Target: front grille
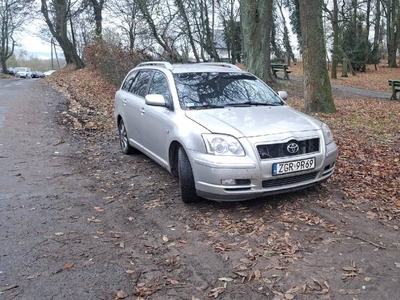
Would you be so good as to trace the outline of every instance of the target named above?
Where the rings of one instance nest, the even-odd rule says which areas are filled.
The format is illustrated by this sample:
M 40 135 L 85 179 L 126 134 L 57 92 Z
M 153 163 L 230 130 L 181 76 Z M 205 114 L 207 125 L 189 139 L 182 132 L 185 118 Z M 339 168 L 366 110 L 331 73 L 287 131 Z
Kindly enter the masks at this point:
M 263 159 L 278 158 L 298 155 L 307 154 L 315 152 L 319 152 L 320 143 L 319 138 L 310 139 L 301 141 L 291 140 L 285 143 L 274 144 L 258 145 L 257 148 L 260 158 Z M 288 149 L 288 146 L 294 143 L 298 145 L 298 151 L 290 153 Z
M 263 188 L 279 187 L 281 186 L 298 183 L 305 181 L 316 179 L 315 178 L 318 172 L 314 172 L 312 173 L 304 174 L 291 177 L 287 177 L 263 181 L 262 184 Z

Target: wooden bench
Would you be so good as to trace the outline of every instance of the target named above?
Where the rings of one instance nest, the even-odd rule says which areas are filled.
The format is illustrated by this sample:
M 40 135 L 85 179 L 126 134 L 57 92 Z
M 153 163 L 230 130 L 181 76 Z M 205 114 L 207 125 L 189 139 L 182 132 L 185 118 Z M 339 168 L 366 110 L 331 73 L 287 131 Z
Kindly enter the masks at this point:
M 388 80 L 388 85 L 392 87 L 392 94 L 390 100 L 398 100 L 397 97 L 397 92 L 400 92 L 400 80 Z
M 282 64 L 284 64 L 286 60 L 285 58 L 276 58 L 272 60 L 271 59 L 271 63 Z
M 289 80 L 289 73 L 291 73 L 291 71 L 289 67 L 285 64 L 279 64 L 271 63 L 271 69 L 273 73 L 273 75 L 278 79 L 277 72 L 283 71 L 284 73 L 284 77 L 282 78 Z

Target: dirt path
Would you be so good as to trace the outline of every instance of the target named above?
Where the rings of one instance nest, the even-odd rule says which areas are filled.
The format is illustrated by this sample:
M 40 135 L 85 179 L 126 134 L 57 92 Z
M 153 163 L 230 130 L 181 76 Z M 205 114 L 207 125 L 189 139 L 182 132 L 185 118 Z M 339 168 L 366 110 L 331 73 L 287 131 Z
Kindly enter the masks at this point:
M 119 231 L 113 225 L 111 220 L 100 224 L 96 223 L 94 207 L 100 205 L 98 195 L 89 191 L 85 187 L 89 182 L 86 177 L 80 175 L 79 156 L 81 145 L 73 136 L 66 136 L 55 120 L 56 111 L 66 100 L 52 90 L 39 85 L 37 81 L 14 79 L 7 82 L 7 88 L 1 81 L 3 96 L 5 89 L 9 90 L 7 97 L 2 97 L 0 104 L 7 112 L 0 133 L 0 162 L 1 166 L 0 199 L 0 299 L 112 299 L 117 290 L 131 286 L 129 279 L 125 274 L 119 260 L 119 252 L 115 250 L 114 239 L 110 231 Z M 97 230 L 103 230 L 107 237 L 103 239 L 96 238 Z
M 116 131 L 81 136 L 58 125 L 54 118 L 62 119 L 65 102 L 62 97 L 49 88 L 32 82 L 19 90 L 12 100 L 0 104 L 9 108 L 0 133 L 1 168 L 0 199 L 0 299 L 249 299 L 396 299 L 400 293 L 400 242 L 398 232 L 399 220 L 386 221 L 379 218 L 379 212 L 371 212 L 367 204 L 342 202 L 341 187 L 330 184 L 300 192 L 238 203 L 219 203 L 206 201 L 193 205 L 185 205 L 180 201 L 177 182 L 171 175 L 143 155 L 125 156 L 119 152 Z

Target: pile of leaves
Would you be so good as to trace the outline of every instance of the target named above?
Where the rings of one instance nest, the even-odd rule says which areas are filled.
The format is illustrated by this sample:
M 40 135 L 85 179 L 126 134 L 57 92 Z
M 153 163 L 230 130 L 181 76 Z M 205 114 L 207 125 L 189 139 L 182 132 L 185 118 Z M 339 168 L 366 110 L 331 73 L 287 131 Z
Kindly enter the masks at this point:
M 53 74 L 44 81 L 49 83 L 68 98 L 68 110 L 62 113 L 62 123 L 69 126 L 71 130 L 83 132 L 89 132 L 101 130 L 110 130 L 113 126 L 113 110 L 114 98 L 117 88 L 107 80 L 102 77 L 99 72 L 87 68 L 76 70 L 71 66 L 68 66 L 62 70 Z

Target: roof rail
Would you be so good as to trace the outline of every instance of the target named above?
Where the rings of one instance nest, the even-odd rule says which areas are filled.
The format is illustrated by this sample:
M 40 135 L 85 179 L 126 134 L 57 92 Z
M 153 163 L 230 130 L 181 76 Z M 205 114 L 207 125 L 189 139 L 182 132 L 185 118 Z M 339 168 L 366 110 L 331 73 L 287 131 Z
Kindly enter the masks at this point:
M 138 65 L 137 66 L 137 67 L 148 66 L 162 66 L 168 69 L 172 70 L 173 68 L 172 64 L 168 62 L 164 61 L 149 61 L 147 62 L 143 62 Z
M 232 63 L 220 62 L 203 62 L 198 64 L 205 65 L 214 66 L 225 67 L 237 70 L 241 70 L 240 68 L 235 65 L 231 64 Z

